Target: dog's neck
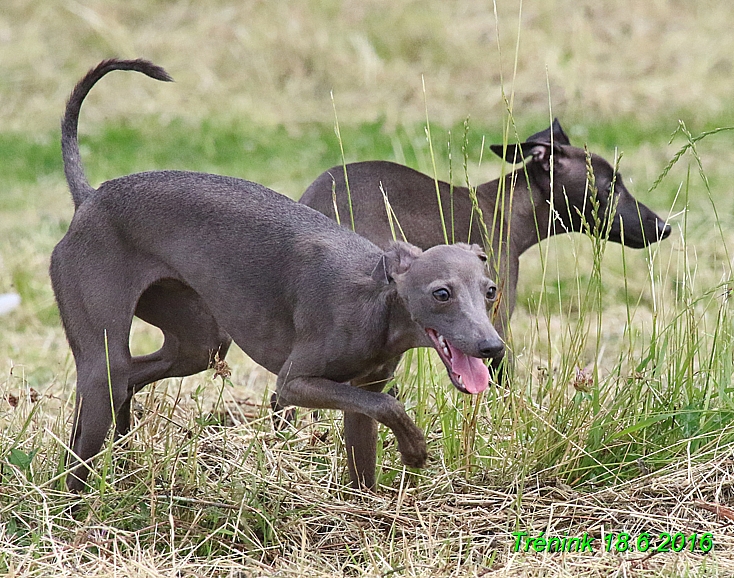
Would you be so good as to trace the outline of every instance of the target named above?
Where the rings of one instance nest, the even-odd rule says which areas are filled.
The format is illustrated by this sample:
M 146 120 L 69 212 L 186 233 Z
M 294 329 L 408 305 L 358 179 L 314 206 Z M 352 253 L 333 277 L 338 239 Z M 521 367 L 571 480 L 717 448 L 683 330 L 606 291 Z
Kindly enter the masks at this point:
M 384 318 L 386 327 L 384 349 L 392 356 L 397 356 L 412 348 L 419 347 L 430 347 L 431 343 L 424 329 L 413 320 L 404 297 L 400 295 L 396 282 L 384 272 L 384 254 L 372 270 L 372 279 L 376 304 L 375 319 Z
M 497 238 L 492 240 L 496 252 L 500 251 L 514 260 L 531 247 L 554 233 L 553 227 L 549 227 L 551 212 L 547 199 L 550 191 L 550 182 L 547 175 L 539 164 L 532 161 L 504 176 L 502 191 L 499 178 L 481 185 L 476 190 L 490 234 L 494 232 Z
M 396 292 L 396 298 L 392 303 L 389 326 L 388 341 L 390 347 L 403 353 L 410 349 L 418 347 L 432 347 L 432 344 L 424 328 L 414 321 L 403 299 Z

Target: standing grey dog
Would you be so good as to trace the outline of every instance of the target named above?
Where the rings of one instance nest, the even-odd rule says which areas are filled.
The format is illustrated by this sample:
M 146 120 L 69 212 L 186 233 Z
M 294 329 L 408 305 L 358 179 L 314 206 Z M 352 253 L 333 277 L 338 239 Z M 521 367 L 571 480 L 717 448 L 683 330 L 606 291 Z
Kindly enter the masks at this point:
M 81 491 L 89 474 L 91 459 L 97 454 L 114 419 L 118 436 L 129 431 L 131 396 L 144 385 L 166 377 L 190 375 L 208 368 L 217 357 L 224 357 L 232 339 L 255 361 L 277 375 L 277 404 L 341 410 L 345 413 L 345 433 L 351 482 L 356 486 L 375 486 L 376 421 L 394 431 L 404 464 L 422 468 L 428 456 L 424 437 L 397 400 L 381 391 L 403 352 L 413 347 L 435 347 L 454 385 L 463 392 L 478 393 L 488 386 L 489 372 L 482 359 L 500 357 L 504 345 L 487 316 L 487 302 L 496 298 L 496 285 L 486 276 L 486 257 L 478 247 L 460 244 L 423 250 L 406 243 L 394 243 L 384 250 L 311 209 L 257 184 L 239 179 L 193 172 L 159 171 L 128 175 L 92 188 L 84 175 L 77 139 L 78 114 L 84 97 L 99 79 L 112 70 L 134 70 L 160 80 L 171 80 L 164 70 L 144 60 L 107 60 L 88 72 L 71 93 L 62 124 L 62 150 L 66 175 L 76 210 L 68 231 L 52 252 L 50 274 L 60 313 L 77 366 L 77 391 L 67 486 Z M 134 315 L 160 328 L 165 336 L 161 349 L 148 355 L 132 357 L 128 332 Z
M 598 206 L 596 219 L 587 179 L 587 155 L 585 150 L 573 146 L 556 118 L 550 128 L 531 136 L 524 143 L 506 146 L 492 145 L 491 150 L 511 164 L 529 159 L 524 166 L 505 176 L 503 184 L 499 179 L 479 185 L 476 190 L 477 203 L 488 229 L 489 239 L 485 239 L 467 187 L 453 186 L 401 165 L 380 160 L 346 164 L 347 180 L 342 166 L 336 166 L 321 174 L 305 191 L 299 201 L 335 219 L 335 205 L 343 225 L 351 227 L 349 197 L 356 231 L 384 248 L 394 239 L 383 193 L 387 196 L 396 221 L 408 241 L 424 249 L 446 242 L 437 200 L 438 185 L 449 243 L 454 230 L 456 239 L 486 245 L 490 258 L 490 272 L 498 282 L 500 294 L 496 308 L 495 327 L 504 338 L 515 304 L 520 254 L 550 235 L 583 230 L 588 225 L 592 233 L 607 232 L 609 240 L 634 248 L 641 248 L 670 236 L 671 228 L 650 209 L 635 199 L 625 187 L 622 178 L 607 161 L 593 153 L 590 158 L 596 182 Z

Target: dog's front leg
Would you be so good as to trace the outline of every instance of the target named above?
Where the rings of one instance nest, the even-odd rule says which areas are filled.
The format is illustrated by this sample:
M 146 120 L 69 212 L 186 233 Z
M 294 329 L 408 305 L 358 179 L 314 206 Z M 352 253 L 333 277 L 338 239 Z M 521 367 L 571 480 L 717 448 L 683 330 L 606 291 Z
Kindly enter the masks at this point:
M 363 488 L 374 489 L 376 484 L 377 422 L 369 416 L 360 413 L 344 412 L 344 435 L 350 479 L 354 488 L 359 489 Z M 393 375 L 401 356 L 397 356 L 375 369 L 367 375 L 351 381 L 351 385 L 373 392 L 382 392 Z
M 350 430 L 351 446 L 358 448 L 360 455 L 373 455 L 375 450 L 368 447 L 377 432 L 371 425 L 366 432 L 366 445 L 355 439 L 360 435 L 358 430 L 352 428 L 369 424 L 364 418 L 350 415 L 359 414 L 383 424 L 392 430 L 396 437 L 402 461 L 405 465 L 419 468 L 424 466 L 427 459 L 427 450 L 424 435 L 407 414 L 402 403 L 387 394 L 370 391 L 348 384 L 340 383 L 321 378 L 307 377 L 288 377 L 288 371 L 284 368 L 276 383 L 276 392 L 279 406 L 292 405 L 316 409 L 335 409 L 345 411 L 345 427 Z M 355 486 L 374 484 L 374 457 L 369 466 L 368 461 L 359 461 L 361 472 L 355 471 L 357 479 L 352 478 L 352 482 Z M 370 476 L 363 470 L 371 468 Z
M 364 414 L 346 411 L 344 415 L 344 438 L 347 455 L 347 461 L 350 480 L 355 489 L 367 488 L 371 490 L 375 488 L 376 482 L 377 424 L 375 420 Z

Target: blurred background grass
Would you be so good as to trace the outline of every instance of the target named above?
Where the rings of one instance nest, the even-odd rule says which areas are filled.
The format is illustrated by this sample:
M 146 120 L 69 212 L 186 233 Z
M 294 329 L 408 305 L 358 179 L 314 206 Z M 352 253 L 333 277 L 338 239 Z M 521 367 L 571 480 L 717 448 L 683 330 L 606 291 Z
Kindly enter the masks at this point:
M 101 120 L 136 117 L 151 112 L 163 119 L 236 119 L 268 125 L 332 122 L 330 93 L 333 89 L 343 123 L 356 124 L 384 119 L 389 127 L 424 120 L 421 74 L 426 77 L 432 121 L 444 126 L 454 125 L 468 115 L 492 126 L 503 112 L 501 78 L 508 96 L 514 89 L 514 103 L 523 118 L 548 116 L 548 83 L 555 113 L 571 123 L 595 123 L 633 119 L 647 127 L 683 118 L 695 132 L 732 113 L 730 77 L 734 69 L 734 39 L 730 33 L 734 17 L 726 3 L 714 1 L 658 0 L 642 3 L 631 0 L 554 0 L 534 1 L 500 0 L 495 9 L 489 0 L 440 1 L 339 0 L 287 2 L 213 0 L 205 3 L 157 0 L 51 0 L 44 2 L 5 0 L 0 18 L 1 130 L 46 131 L 56 127 L 60 104 L 67 96 L 70 84 L 98 60 L 109 56 L 150 58 L 166 67 L 185 90 L 130 81 L 124 75 L 108 80 L 92 94 L 86 115 L 88 127 L 99 127 Z

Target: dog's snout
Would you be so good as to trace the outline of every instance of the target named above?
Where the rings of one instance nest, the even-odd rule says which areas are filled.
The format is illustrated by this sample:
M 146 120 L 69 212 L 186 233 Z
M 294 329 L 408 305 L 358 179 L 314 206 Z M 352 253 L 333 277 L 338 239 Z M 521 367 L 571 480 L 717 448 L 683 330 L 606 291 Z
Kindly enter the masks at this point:
M 479 342 L 478 347 L 479 352 L 483 358 L 492 358 L 492 359 L 500 357 L 503 354 L 504 348 L 502 341 L 496 340 L 485 339 Z
M 670 225 L 661 220 L 658 220 L 658 239 L 663 240 L 667 238 L 671 233 L 672 230 Z

